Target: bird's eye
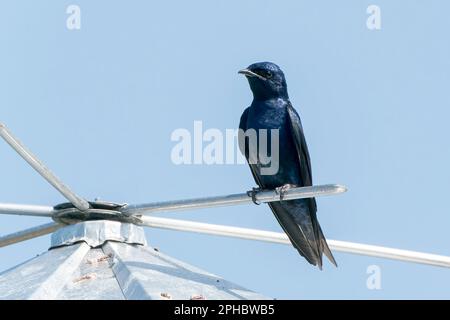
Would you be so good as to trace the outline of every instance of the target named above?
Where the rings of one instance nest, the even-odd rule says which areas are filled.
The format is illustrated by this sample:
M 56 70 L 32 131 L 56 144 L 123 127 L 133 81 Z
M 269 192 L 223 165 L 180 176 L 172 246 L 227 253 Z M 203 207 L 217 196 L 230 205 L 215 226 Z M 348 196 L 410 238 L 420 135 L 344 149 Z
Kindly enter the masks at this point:
M 265 71 L 262 71 L 262 76 L 266 78 L 266 79 L 270 79 L 272 76 L 272 72 L 267 70 L 263 70 Z

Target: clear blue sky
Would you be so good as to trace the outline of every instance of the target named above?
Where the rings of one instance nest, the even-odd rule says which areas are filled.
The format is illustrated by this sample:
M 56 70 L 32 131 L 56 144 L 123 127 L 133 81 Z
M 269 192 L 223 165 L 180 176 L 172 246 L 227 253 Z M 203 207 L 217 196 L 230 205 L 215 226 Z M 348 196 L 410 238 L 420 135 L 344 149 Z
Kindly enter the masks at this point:
M 360 1 L 146 1 L 10 1 L 2 1 L 0 13 L 0 118 L 71 187 L 86 198 L 136 203 L 242 192 L 255 185 L 246 165 L 176 166 L 170 161 L 170 134 L 177 128 L 192 129 L 194 120 L 202 120 L 205 128 L 236 128 L 243 109 L 252 101 L 248 84 L 236 71 L 254 62 L 268 60 L 278 63 L 286 73 L 291 100 L 301 115 L 312 158 L 315 184 L 340 183 L 349 186 L 349 192 L 342 196 L 318 199 L 319 219 L 328 238 L 450 255 L 448 194 L 450 177 L 449 118 L 450 43 L 448 39 L 450 2 L 446 1 Z M 368 299 L 393 298 L 449 298 L 450 270 L 387 260 L 336 253 L 339 269 L 327 263 L 322 272 L 306 263 L 292 247 L 177 232 L 147 229 L 148 241 L 163 252 L 269 296 L 279 298 L 345 298 Z M 49 205 L 64 202 L 63 198 L 35 173 L 5 143 L 0 143 L 0 202 Z M 249 205 L 164 215 L 194 220 L 277 231 L 282 231 L 266 206 Z M 0 271 L 48 249 L 49 236 L 0 249 Z M 0 235 L 48 222 L 41 218 L 0 216 Z M 382 30 L 371 31 L 366 28 L 366 7 L 372 3 L 381 6 Z M 69 31 L 66 27 L 66 7 L 75 3 L 81 7 L 81 30 Z M 366 269 L 370 264 L 381 267 L 381 290 L 368 290 Z

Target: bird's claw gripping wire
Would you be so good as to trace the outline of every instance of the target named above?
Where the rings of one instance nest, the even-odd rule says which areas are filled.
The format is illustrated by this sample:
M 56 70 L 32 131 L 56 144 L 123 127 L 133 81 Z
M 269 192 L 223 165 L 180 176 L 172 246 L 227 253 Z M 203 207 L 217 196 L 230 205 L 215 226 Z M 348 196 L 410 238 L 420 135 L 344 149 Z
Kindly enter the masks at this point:
M 247 190 L 247 195 L 252 198 L 253 203 L 256 205 L 260 205 L 262 203 L 257 201 L 256 196 L 259 191 L 261 191 L 261 188 L 255 187 L 253 187 L 252 190 L 248 191 Z
M 297 187 L 296 185 L 290 184 L 285 184 L 285 185 L 275 188 L 275 192 L 279 195 L 280 199 L 280 201 L 283 201 L 284 199 L 284 197 L 288 190 L 292 188 Z

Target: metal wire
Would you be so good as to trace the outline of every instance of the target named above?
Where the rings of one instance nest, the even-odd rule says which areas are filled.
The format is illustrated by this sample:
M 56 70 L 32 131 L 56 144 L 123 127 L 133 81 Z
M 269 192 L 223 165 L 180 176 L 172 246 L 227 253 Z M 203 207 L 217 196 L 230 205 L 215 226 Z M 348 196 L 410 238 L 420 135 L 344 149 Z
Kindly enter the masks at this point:
M 4 247 L 13 244 L 31 239 L 45 235 L 53 232 L 64 226 L 55 222 L 46 224 L 31 228 L 21 231 L 4 236 L 0 237 L 0 247 Z
M 0 123 L 0 135 L 8 144 L 46 180 L 77 208 L 82 211 L 89 209 L 89 203 L 85 200 L 76 194 L 68 187 L 55 175 L 33 154 L 16 138 L 13 135 L 6 126 Z
M 144 216 L 142 218 L 142 225 L 150 227 L 174 230 L 192 232 L 251 240 L 292 245 L 286 234 L 274 232 L 244 228 L 211 224 L 182 220 Z M 331 250 L 348 253 L 410 262 L 450 268 L 450 257 L 413 251 L 378 246 L 349 242 L 333 240 L 327 240 Z
M 52 217 L 54 211 L 52 207 L 45 206 L 31 205 L 9 204 L 4 204 L 0 203 L 0 214 L 19 215 L 33 216 L 46 217 Z
M 198 198 L 193 199 L 170 201 L 141 204 L 127 205 L 121 209 L 121 212 L 131 215 L 148 215 L 168 211 L 177 211 L 226 206 L 246 204 L 252 203 L 252 197 L 245 193 L 221 196 Z M 289 200 L 316 197 L 339 194 L 348 191 L 345 186 L 333 184 L 321 185 L 316 186 L 292 188 L 283 193 L 283 200 Z M 280 201 L 280 193 L 276 190 L 263 190 L 255 192 L 255 200 L 261 203 Z

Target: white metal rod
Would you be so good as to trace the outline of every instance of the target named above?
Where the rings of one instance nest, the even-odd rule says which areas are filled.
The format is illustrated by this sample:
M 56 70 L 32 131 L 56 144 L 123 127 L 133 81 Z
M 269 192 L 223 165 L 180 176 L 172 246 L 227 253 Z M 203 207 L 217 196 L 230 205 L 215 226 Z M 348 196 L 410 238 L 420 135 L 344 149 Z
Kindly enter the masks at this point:
M 0 123 L 0 136 L 27 162 L 45 179 L 55 188 L 67 199 L 77 208 L 82 211 L 88 210 L 90 206 L 88 202 L 76 194 L 71 190 L 57 177 L 34 155 L 16 138 L 12 134 L 5 125 Z
M 53 215 L 54 211 L 52 207 L 45 206 L 29 205 L 7 204 L 0 203 L 0 214 L 21 215 L 33 216 L 44 217 L 50 217 Z
M 64 226 L 64 225 L 52 222 L 54 223 L 50 223 L 31 228 L 21 231 L 4 236 L 0 237 L 0 247 L 4 247 L 13 244 L 31 239 L 45 235 L 51 233 Z
M 143 204 L 127 205 L 121 209 L 122 212 L 131 215 L 148 215 L 168 211 L 177 211 L 216 207 L 224 206 L 245 204 L 252 203 L 252 198 L 246 193 L 235 194 L 222 196 L 199 198 L 183 200 L 170 201 L 149 203 Z M 289 200 L 339 194 L 347 191 L 346 187 L 334 184 L 324 185 L 305 187 L 292 188 L 287 190 L 283 195 L 283 200 Z M 263 203 L 276 201 L 280 201 L 280 194 L 275 190 L 261 190 L 256 193 L 256 201 Z
M 142 225 L 150 227 L 200 233 L 230 237 L 291 245 L 291 243 L 286 235 L 287 234 L 274 232 L 244 228 L 218 225 L 173 219 L 144 216 L 142 218 Z M 384 258 L 424 264 L 450 268 L 450 257 L 413 251 L 349 242 L 333 240 L 327 240 L 331 250 L 354 254 Z

